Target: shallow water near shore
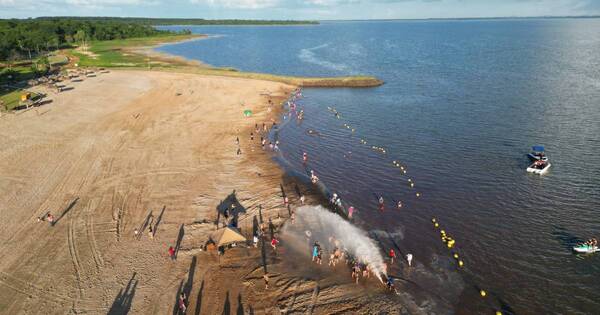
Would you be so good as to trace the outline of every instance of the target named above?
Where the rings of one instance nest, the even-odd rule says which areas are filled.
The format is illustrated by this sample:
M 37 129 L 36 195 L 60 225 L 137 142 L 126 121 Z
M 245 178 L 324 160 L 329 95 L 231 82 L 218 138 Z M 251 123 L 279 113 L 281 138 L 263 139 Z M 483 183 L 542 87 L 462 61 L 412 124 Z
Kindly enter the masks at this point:
M 203 40 L 163 46 L 157 50 L 203 61 L 214 66 L 230 66 L 241 70 L 303 76 L 373 75 L 385 81 L 385 86 L 367 89 L 306 89 L 297 105 L 305 111 L 305 120 L 287 123 L 279 132 L 283 157 L 288 161 L 286 167 L 304 173 L 301 157 L 304 150 L 309 154 L 309 165 L 329 188 L 357 208 L 362 228 L 381 238 L 384 247 L 396 243 L 403 253 L 411 253 L 434 274 L 439 267 L 462 276 L 465 286 L 453 307 L 460 314 L 491 313 L 498 308 L 518 314 L 593 314 L 600 310 L 600 255 L 574 255 L 569 248 L 583 239 L 600 235 L 600 222 L 595 215 L 600 206 L 600 39 L 600 19 L 529 19 L 515 20 L 325 22 L 317 26 L 269 27 L 189 27 L 193 32 L 219 36 Z M 545 145 L 552 167 L 545 176 L 526 174 L 525 169 L 529 163 L 525 155 L 534 144 Z M 456 240 L 457 249 L 465 263 L 463 271 L 456 271 L 449 253 L 430 221 L 433 215 Z M 376 195 L 384 195 L 387 210 L 378 212 Z M 407 175 L 391 165 L 395 159 L 407 168 Z M 371 145 L 386 147 L 386 155 L 372 150 Z M 489 292 L 486 300 L 479 297 L 479 288 Z M 337 109 L 342 116 L 337 119 L 327 106 Z M 318 131 L 320 136 L 307 135 L 308 128 Z M 399 200 L 404 203 L 399 211 L 392 204 Z M 411 188 L 407 179 L 414 181 L 415 187 Z M 356 129 L 353 134 L 344 124 Z

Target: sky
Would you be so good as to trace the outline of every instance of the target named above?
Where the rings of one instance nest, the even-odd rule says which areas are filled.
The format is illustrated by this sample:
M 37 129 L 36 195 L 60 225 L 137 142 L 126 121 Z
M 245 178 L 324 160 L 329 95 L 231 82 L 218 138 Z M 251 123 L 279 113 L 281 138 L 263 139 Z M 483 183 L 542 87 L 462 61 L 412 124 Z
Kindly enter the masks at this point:
M 251 19 L 298 19 L 319 20 L 352 19 L 399 19 L 434 18 L 487 17 L 559 16 L 592 15 L 600 15 L 600 0 L 0 0 L 0 18 L 22 18 L 42 16 L 103 16 L 197 18 L 215 19 L 228 18 Z

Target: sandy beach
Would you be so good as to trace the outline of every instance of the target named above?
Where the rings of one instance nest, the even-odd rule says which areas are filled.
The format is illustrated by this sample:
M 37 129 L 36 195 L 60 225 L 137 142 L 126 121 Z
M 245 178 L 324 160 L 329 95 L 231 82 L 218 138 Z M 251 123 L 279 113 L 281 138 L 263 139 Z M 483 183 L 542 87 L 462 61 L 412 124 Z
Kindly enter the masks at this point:
M 349 311 L 368 313 L 374 298 L 364 294 L 364 287 L 352 284 L 345 271 L 341 275 L 318 270 L 319 279 L 308 279 L 302 271 L 310 265 L 285 254 L 285 246 L 277 256 L 267 242 L 264 261 L 260 249 L 244 246 L 227 250 L 223 256 L 201 249 L 211 233 L 225 223 L 216 208 L 234 199 L 244 208 L 237 219 L 241 232 L 250 240 L 256 221 L 272 222 L 274 230 L 290 215 L 283 201 L 281 186 L 288 196 L 292 209 L 299 204 L 295 181 L 286 177 L 267 153 L 260 148 L 260 134 L 249 140 L 256 124 L 270 126 L 280 113 L 281 103 L 294 87 L 285 84 L 247 79 L 145 71 L 114 71 L 68 85 L 74 88 L 60 93 L 45 91 L 53 101 L 46 105 L 0 118 L 1 146 L 0 172 L 1 204 L 0 238 L 3 254 L 0 259 L 0 314 L 59 314 L 74 313 L 97 314 L 165 314 L 177 311 L 177 295 L 183 291 L 188 296 L 188 314 L 249 313 L 331 313 Z M 155 227 L 153 238 L 142 228 L 150 213 Z M 308 203 L 319 203 L 315 192 L 301 185 Z M 176 261 L 170 261 L 167 248 L 180 243 Z M 37 219 L 48 212 L 55 217 L 55 226 Z M 266 263 L 272 287 L 265 291 L 263 279 Z M 241 155 L 237 155 L 236 136 L 240 139 Z M 245 108 L 253 111 L 252 117 L 243 117 Z

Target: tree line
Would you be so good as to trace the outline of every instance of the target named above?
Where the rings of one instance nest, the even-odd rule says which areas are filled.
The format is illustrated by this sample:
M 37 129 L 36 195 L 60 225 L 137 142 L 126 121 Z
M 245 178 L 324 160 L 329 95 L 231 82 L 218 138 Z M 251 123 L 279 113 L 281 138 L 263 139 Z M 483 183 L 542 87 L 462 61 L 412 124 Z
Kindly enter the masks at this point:
M 211 20 L 194 18 L 148 18 L 126 17 L 69 17 L 70 19 L 79 20 L 85 20 L 92 21 L 96 20 L 101 21 L 115 21 L 147 25 L 291 25 L 314 24 L 319 24 L 319 21 L 297 20 L 254 20 L 232 19 Z M 52 17 L 40 17 L 36 19 L 55 19 Z
M 46 52 L 64 47 L 85 44 L 86 41 L 95 40 L 110 40 L 152 36 L 170 32 L 158 30 L 150 25 L 114 20 L 59 18 L 45 18 L 43 19 L 20 19 L 0 20 L 0 60 L 12 61 L 24 59 L 31 59 Z

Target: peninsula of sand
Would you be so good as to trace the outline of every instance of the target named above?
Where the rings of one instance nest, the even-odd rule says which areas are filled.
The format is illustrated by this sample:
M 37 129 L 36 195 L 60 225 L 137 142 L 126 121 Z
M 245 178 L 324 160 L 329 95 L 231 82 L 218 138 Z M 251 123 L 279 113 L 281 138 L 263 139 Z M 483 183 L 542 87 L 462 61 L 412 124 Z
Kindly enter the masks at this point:
M 267 238 L 257 247 L 251 246 L 256 224 L 268 225 L 273 234 L 290 215 L 289 208 L 299 206 L 299 195 L 306 195 L 306 203 L 319 203 L 319 197 L 311 188 L 286 177 L 260 145 L 260 137 L 267 137 L 263 124 L 269 128 L 276 122 L 284 101 L 295 87 L 282 83 L 243 78 L 154 71 L 112 70 L 68 84 L 72 89 L 59 92 L 42 87 L 33 88 L 48 94 L 51 103 L 0 117 L 0 247 L 0 314 L 174 314 L 178 312 L 180 296 L 184 293 L 188 314 L 250 314 L 370 312 L 373 304 L 379 310 L 392 302 L 385 300 L 374 303 L 373 298 L 364 294 L 364 288 L 335 278 L 310 279 L 286 270 L 285 253 L 271 250 Z M 216 250 L 206 250 L 205 245 L 211 234 L 224 226 L 223 209 L 236 205 L 236 225 L 249 244 L 228 249 L 220 256 Z M 270 284 L 266 289 L 263 276 L 268 271 Z

